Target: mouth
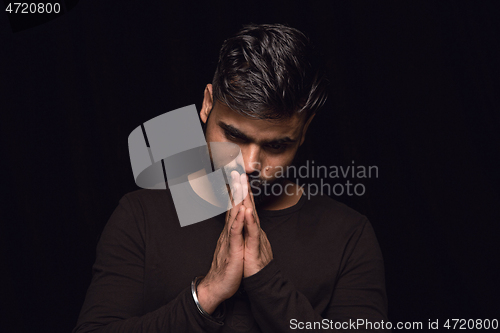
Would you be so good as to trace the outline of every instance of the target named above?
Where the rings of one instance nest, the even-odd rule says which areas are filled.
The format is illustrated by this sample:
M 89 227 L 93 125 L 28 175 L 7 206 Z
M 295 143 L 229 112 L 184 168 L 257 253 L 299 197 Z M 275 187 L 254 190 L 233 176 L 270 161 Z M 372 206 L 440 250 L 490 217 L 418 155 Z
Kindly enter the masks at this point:
M 267 181 L 262 179 L 253 177 L 249 177 L 249 182 L 250 186 L 252 189 L 252 191 L 257 190 L 257 188 L 261 188 L 260 189 L 267 185 Z
M 251 178 L 250 180 L 249 178 L 250 186 L 254 199 L 255 206 L 259 206 L 267 201 L 270 197 L 270 193 L 269 188 L 273 183 L 266 179 L 255 178 Z

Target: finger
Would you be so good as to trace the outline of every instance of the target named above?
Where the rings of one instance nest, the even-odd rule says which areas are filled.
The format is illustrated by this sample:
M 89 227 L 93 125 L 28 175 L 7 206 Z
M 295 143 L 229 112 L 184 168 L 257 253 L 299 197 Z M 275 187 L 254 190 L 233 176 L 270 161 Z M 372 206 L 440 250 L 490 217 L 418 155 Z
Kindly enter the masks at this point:
M 229 180 L 229 182 L 232 190 L 234 188 L 234 184 L 239 183 L 240 183 L 239 178 L 239 173 L 237 171 L 233 170 L 230 175 Z
M 230 175 L 232 181 L 235 182 L 239 182 L 239 178 L 240 174 L 237 172 L 239 171 L 233 170 Z
M 233 192 L 231 186 L 232 185 L 226 184 L 227 190 L 229 197 L 229 203 L 228 210 L 233 207 L 234 207 L 235 204 L 234 203 Z
M 253 212 L 253 208 L 246 208 L 245 213 L 244 227 L 245 229 L 246 246 L 252 249 L 258 249 L 260 240 L 260 226 L 256 223 Z
M 234 194 L 234 185 L 236 182 L 236 175 L 233 174 L 238 172 L 234 171 L 229 175 L 228 184 L 225 185 L 229 187 L 229 189 L 228 190 L 231 203 L 231 207 L 234 207 L 235 203 L 233 202 L 235 201 Z
M 243 201 L 243 205 L 248 208 L 251 208 L 255 209 L 255 207 L 252 202 L 252 193 L 248 177 L 245 173 L 241 177 L 241 181 L 243 185 L 242 188 L 243 193 L 244 191 Z
M 253 212 L 255 217 L 256 212 L 255 205 L 255 203 L 252 191 L 249 191 L 249 195 L 248 195 L 251 202 L 251 207 L 253 207 Z
M 246 194 L 248 194 L 244 197 L 243 204 L 244 206 L 248 208 L 248 207 L 252 208 L 252 212 L 255 222 L 259 225 L 260 225 L 260 221 L 257 214 L 257 210 L 256 209 L 252 191 L 251 190 L 248 178 L 246 174 L 245 174 L 243 178 L 243 175 L 241 176 L 242 180 L 245 180 L 246 187 L 245 185 L 242 190 L 244 191 L 246 188 Z
M 226 224 L 232 224 L 232 223 L 235 219 L 237 215 L 238 211 L 241 206 L 241 202 L 238 204 L 234 204 L 230 207 L 228 207 L 228 211 L 226 217 Z M 235 191 L 233 194 L 233 196 L 236 203 L 238 196 L 240 196 L 239 192 L 241 192 L 241 186 L 236 186 Z
M 239 182 L 233 184 L 234 196 L 233 194 L 234 202 L 234 206 L 238 206 L 238 209 L 240 204 L 241 206 L 242 198 L 242 187 L 240 183 Z
M 240 199 L 240 202 L 229 208 L 226 217 L 226 223 L 225 227 L 227 228 L 228 225 L 231 225 L 236 218 L 239 210 L 242 205 Z M 235 198 L 235 202 L 237 202 L 239 197 L 241 197 L 241 185 L 239 184 L 235 184 L 235 188 L 234 190 L 233 197 Z
M 240 178 L 241 182 L 245 184 L 242 188 L 243 191 L 245 191 L 245 193 L 243 201 L 243 205 L 248 208 L 251 207 L 251 208 L 255 208 L 252 202 L 252 194 L 250 186 L 248 177 L 246 174 L 242 174 Z
M 247 173 L 244 173 L 240 175 L 240 182 L 242 186 L 242 200 L 247 201 L 245 200 L 249 200 L 249 196 L 248 194 L 249 190 L 249 186 L 248 177 L 246 174 Z M 248 205 L 247 207 L 249 207 Z
M 229 234 L 229 241 L 230 249 L 234 249 L 233 250 L 241 248 L 244 244 L 243 233 L 245 213 L 245 207 L 240 206 L 237 212 L 237 215 L 231 226 Z
M 236 192 L 233 196 L 233 206 L 238 204 L 242 201 L 243 195 L 242 190 L 241 192 L 242 186 L 240 179 L 240 176 L 238 172 L 234 170 L 234 171 L 231 172 L 230 177 L 230 185 L 233 192 Z M 236 191 L 239 186 L 239 192 Z

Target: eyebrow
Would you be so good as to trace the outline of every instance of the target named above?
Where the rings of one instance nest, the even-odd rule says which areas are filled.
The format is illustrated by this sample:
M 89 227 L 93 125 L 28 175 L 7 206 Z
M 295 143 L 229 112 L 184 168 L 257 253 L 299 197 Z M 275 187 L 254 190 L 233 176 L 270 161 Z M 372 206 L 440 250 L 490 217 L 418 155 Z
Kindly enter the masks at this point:
M 258 142 L 255 139 L 240 131 L 240 130 L 229 124 L 227 124 L 219 120 L 218 124 L 224 131 L 237 138 L 244 141 L 254 142 Z M 261 143 L 268 144 L 284 144 L 293 143 L 297 141 L 298 140 L 292 139 L 291 138 L 287 136 L 286 137 L 265 141 Z

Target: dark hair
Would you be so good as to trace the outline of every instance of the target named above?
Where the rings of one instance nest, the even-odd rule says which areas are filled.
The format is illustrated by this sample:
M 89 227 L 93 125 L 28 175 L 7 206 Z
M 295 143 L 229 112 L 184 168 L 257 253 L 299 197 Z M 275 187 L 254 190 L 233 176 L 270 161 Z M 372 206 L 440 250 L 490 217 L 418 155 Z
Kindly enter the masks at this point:
M 308 116 L 319 109 L 325 103 L 327 96 L 326 86 L 327 80 L 321 59 L 308 38 L 300 30 L 279 24 L 251 24 L 245 26 L 234 36 L 224 41 L 220 51 L 219 58 L 213 81 L 213 98 L 234 110 L 251 117 L 261 119 L 279 119 L 289 117 L 296 113 L 302 113 L 307 112 Z

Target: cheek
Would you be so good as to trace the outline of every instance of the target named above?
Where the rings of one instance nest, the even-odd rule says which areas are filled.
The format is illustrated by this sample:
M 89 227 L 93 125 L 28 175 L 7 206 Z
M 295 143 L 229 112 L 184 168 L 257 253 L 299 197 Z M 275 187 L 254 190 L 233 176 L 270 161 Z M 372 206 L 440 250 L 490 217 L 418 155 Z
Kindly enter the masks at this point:
M 276 173 L 279 176 L 286 172 L 286 168 L 292 164 L 295 155 L 296 149 L 288 153 L 273 157 L 267 157 L 265 165 L 264 163 L 263 174 L 267 179 L 272 179 L 276 178 Z M 266 171 L 266 169 L 268 166 L 270 170 Z

